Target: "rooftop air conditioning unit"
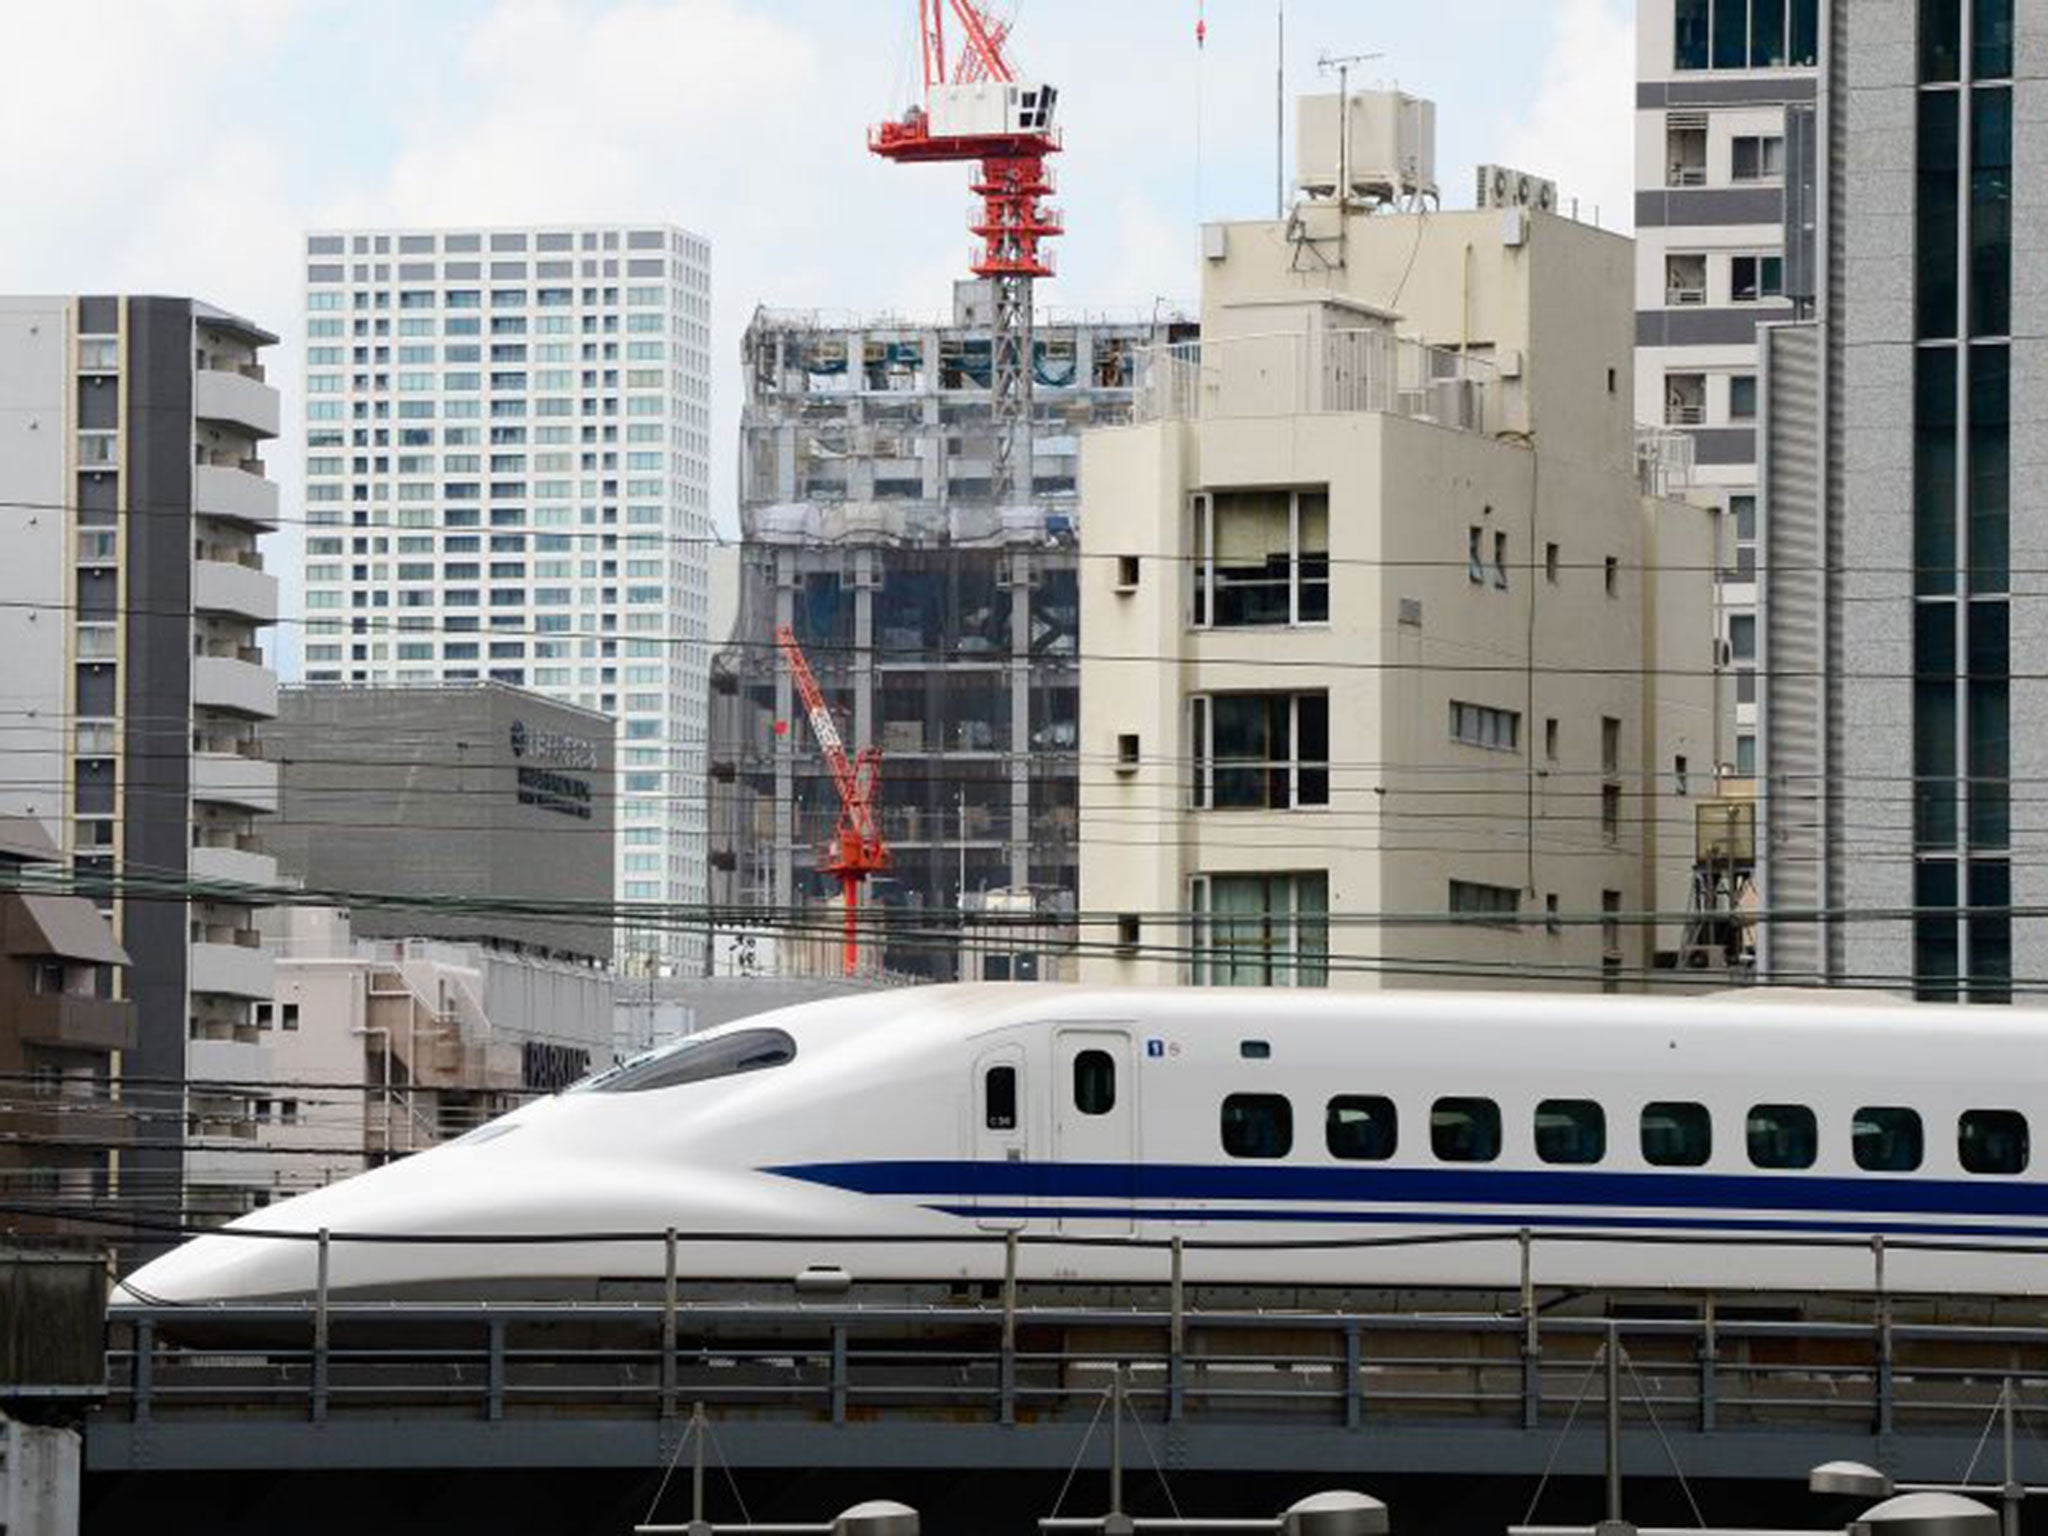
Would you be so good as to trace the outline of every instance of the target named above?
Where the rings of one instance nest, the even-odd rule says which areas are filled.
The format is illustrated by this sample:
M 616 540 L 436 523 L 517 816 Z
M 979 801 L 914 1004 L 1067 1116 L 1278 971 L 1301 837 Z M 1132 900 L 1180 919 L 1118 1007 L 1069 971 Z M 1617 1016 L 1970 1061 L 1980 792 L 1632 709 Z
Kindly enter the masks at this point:
M 1548 213 L 1557 211 L 1558 191 L 1554 181 L 1502 166 L 1480 165 L 1476 174 L 1476 206 L 1481 209 L 1523 207 Z

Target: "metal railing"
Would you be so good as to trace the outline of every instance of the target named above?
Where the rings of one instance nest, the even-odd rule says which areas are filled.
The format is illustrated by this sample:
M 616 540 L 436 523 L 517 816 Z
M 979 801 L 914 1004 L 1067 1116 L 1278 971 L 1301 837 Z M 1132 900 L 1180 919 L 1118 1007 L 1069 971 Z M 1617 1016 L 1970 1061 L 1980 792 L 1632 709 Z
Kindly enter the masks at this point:
M 1537 1236 L 1495 1232 L 1442 1241 L 1519 1245 L 1520 1298 L 1437 1311 L 1189 1305 L 1181 1240 L 1157 1245 L 1165 1274 L 1146 1305 L 1027 1304 L 1017 1281 L 1017 1235 L 962 1240 L 1005 1245 L 1005 1280 L 984 1299 L 930 1304 L 682 1299 L 676 1234 L 663 1236 L 667 1280 L 652 1299 L 593 1303 L 335 1303 L 321 1289 L 311 1303 L 119 1308 L 109 1318 L 107 1385 L 111 1410 L 132 1420 L 252 1416 L 320 1421 L 354 1413 L 497 1421 L 517 1417 L 668 1418 L 695 1401 L 727 1416 L 835 1423 L 895 1416 L 926 1423 L 1058 1423 L 1090 1417 L 1119 1368 L 1137 1412 L 1165 1424 L 1342 1426 L 1455 1421 L 1529 1430 L 1565 1423 L 1583 1399 L 1603 1342 L 1619 1338 L 1638 1378 L 1632 1412 L 1696 1434 L 1731 1428 L 1871 1434 L 1954 1433 L 1979 1427 L 2007 1389 L 2048 1389 L 2048 1324 L 2008 1322 L 2010 1302 L 1971 1322 L 1947 1321 L 1954 1299 L 1926 1306 L 1885 1289 L 1886 1244 L 1871 1242 L 1872 1290 L 1827 1298 L 1826 1316 L 1785 1317 L 1794 1297 L 1659 1294 L 1655 1315 L 1626 1316 L 1628 1297 L 1540 1294 Z M 319 1274 L 328 1274 L 328 1234 L 320 1234 Z
M 1133 412 L 1139 422 L 1362 413 L 1394 414 L 1459 430 L 1486 433 L 1493 413 L 1494 371 L 1488 364 L 1458 351 L 1428 346 L 1380 326 L 1309 333 L 1288 332 L 1210 339 L 1152 347 Z

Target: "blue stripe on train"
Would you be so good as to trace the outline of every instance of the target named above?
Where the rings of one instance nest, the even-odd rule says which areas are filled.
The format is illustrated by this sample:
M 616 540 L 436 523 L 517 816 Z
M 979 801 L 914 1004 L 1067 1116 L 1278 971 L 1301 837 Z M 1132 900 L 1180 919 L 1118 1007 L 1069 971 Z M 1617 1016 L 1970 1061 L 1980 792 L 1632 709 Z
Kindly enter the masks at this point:
M 1575 1215 L 1569 1214 L 1456 1210 L 1315 1210 L 1243 1207 L 1206 1209 L 1048 1205 L 933 1204 L 924 1207 L 944 1215 L 989 1219 L 1090 1219 L 1223 1224 L 1228 1222 L 1476 1227 L 1553 1232 L 1661 1231 L 1695 1233 L 1738 1233 L 1919 1236 L 1961 1239 L 2048 1238 L 2048 1226 L 1976 1225 L 1885 1220 L 1765 1219 L 1731 1216 L 1680 1217 Z
M 2048 1183 L 1987 1177 L 1972 1180 L 1794 1174 L 1669 1173 L 1329 1166 L 984 1162 L 968 1160 L 885 1160 L 775 1166 L 765 1172 L 856 1193 L 914 1196 L 935 1200 L 1107 1199 L 1122 1202 L 1197 1201 L 1346 1202 L 1450 1208 L 1462 1222 L 1464 1207 L 1516 1208 L 1565 1206 L 1811 1212 L 1897 1216 L 2048 1218 Z M 1249 1219 L 1300 1219 L 1300 1213 L 1211 1212 L 1201 1214 Z M 1165 1209 L 1159 1219 L 1196 1214 Z

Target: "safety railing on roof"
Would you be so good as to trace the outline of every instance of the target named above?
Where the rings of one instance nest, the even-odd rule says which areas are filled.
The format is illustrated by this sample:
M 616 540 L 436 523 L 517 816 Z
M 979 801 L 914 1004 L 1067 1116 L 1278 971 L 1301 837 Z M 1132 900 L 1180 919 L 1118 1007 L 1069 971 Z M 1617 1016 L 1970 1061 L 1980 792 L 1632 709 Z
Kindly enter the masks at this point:
M 1494 369 L 1482 359 L 1404 338 L 1381 326 L 1353 329 L 1245 335 L 1154 347 L 1134 412 L 1139 421 L 1282 417 L 1345 413 L 1386 413 L 1478 434 L 1493 430 L 1497 384 Z

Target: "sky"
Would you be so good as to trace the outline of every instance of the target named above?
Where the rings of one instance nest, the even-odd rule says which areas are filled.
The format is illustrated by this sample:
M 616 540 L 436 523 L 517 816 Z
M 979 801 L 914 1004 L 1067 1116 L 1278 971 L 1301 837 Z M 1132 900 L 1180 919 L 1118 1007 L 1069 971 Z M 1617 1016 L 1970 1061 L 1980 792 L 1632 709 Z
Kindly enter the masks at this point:
M 286 338 L 270 357 L 288 424 L 299 419 L 302 234 L 319 225 L 672 221 L 708 237 L 713 251 L 714 512 L 732 531 L 742 332 L 754 308 L 942 313 L 969 258 L 967 168 L 891 166 L 865 152 L 865 128 L 913 101 L 915 0 L 21 0 L 9 8 L 10 81 L 0 100 L 0 290 L 189 293 L 244 314 Z M 1066 148 L 1055 168 L 1067 229 L 1040 304 L 1067 310 L 1142 312 L 1196 298 L 1199 223 L 1273 214 L 1277 20 L 1285 10 L 1287 93 L 1335 86 L 1318 56 L 1380 54 L 1353 71 L 1353 85 L 1398 85 L 1438 103 L 1438 176 L 1446 208 L 1471 205 L 1473 165 L 1486 160 L 1553 177 L 1584 217 L 1624 230 L 1632 203 L 1633 0 L 997 0 L 998 13 L 1015 12 L 1013 58 L 1023 75 L 1056 83 Z M 299 445 L 291 427 L 267 455 L 290 517 L 299 516 Z M 288 528 L 271 554 L 296 614 L 297 539 Z M 276 654 L 288 675 L 296 670 L 296 634 L 281 626 Z

